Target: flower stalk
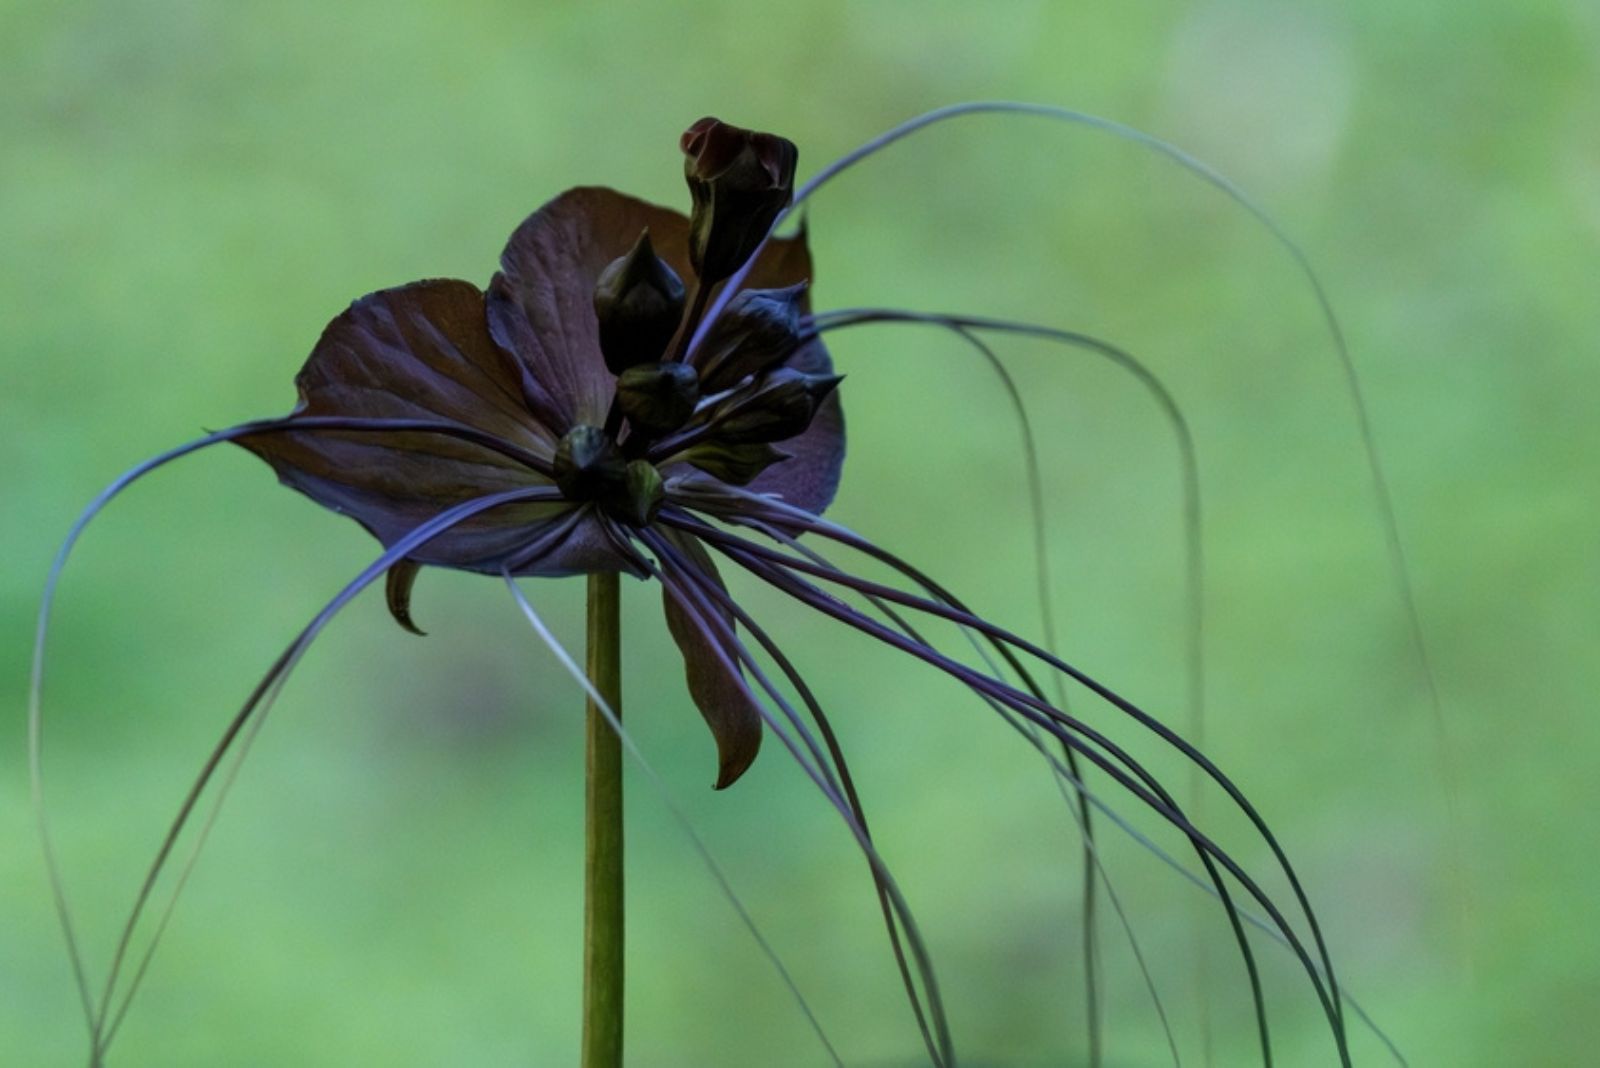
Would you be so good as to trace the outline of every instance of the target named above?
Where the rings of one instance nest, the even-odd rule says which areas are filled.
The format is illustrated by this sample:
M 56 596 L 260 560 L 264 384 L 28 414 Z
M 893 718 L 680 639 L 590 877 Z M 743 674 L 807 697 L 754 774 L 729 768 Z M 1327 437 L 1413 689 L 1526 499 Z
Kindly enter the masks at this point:
M 592 697 L 586 703 L 586 822 L 582 1053 L 582 1068 L 618 1068 L 622 1063 L 625 935 L 622 758 L 620 740 Z M 588 575 L 587 638 L 587 675 L 616 715 L 621 715 L 619 575 L 611 570 Z

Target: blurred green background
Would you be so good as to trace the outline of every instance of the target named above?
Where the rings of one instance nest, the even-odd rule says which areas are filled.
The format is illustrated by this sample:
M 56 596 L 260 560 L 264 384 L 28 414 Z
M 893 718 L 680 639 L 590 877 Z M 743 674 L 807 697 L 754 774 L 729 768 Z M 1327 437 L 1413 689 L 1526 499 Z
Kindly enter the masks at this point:
M 735 4 L 19 3 L 0 2 L 0 478 L 0 666 L 8 725 L 0 752 L 0 1063 L 82 1064 L 85 1036 L 28 811 L 22 701 L 33 621 L 50 556 L 79 508 L 121 469 L 202 430 L 288 409 L 292 377 L 325 322 L 360 293 L 428 275 L 486 280 L 514 223 L 566 186 L 600 182 L 683 207 L 676 134 L 703 113 L 782 132 L 800 144 L 803 174 L 906 116 L 963 98 L 1027 98 L 1095 111 L 1171 138 L 1240 181 L 1306 245 L 1340 309 L 1369 393 L 1445 705 L 1441 739 L 1389 574 L 1355 422 L 1312 297 L 1286 257 L 1243 212 L 1161 159 L 1103 135 L 1027 119 L 967 119 L 907 142 L 826 189 L 810 213 L 821 308 L 873 303 L 1029 317 L 1116 338 L 1155 365 L 1184 405 L 1200 444 L 1210 585 L 1208 748 L 1258 802 L 1303 870 L 1347 985 L 1418 1065 L 1589 1064 L 1600 977 L 1593 854 L 1599 629 L 1600 15 L 1592 2 L 1268 2 Z M 111 1059 L 118 1065 L 570 1064 L 576 1058 L 581 854 L 580 699 L 494 581 L 429 571 L 413 604 L 429 639 L 402 634 L 370 595 L 336 622 L 291 682 L 231 796 Z M 362 531 L 277 486 L 265 466 L 235 449 L 197 456 L 139 486 L 92 528 L 66 578 L 49 660 L 48 789 L 90 971 L 98 982 L 145 863 L 221 724 L 297 628 L 375 553 Z M 973 1064 L 1075 1064 L 1084 1057 L 1073 825 L 1036 757 L 973 699 L 929 672 L 736 581 L 834 711 L 879 835 L 933 946 L 959 1048 Z M 732 791 L 712 793 L 713 746 L 687 698 L 652 588 L 626 589 L 627 719 L 808 996 L 848 1064 L 915 1064 L 921 1058 L 862 866 L 844 832 L 776 745 Z M 1177 469 L 1170 435 L 1130 379 L 1083 354 L 1004 344 L 1045 444 L 1053 587 L 1068 656 L 1183 727 L 1183 609 Z M 837 517 L 927 567 L 993 618 L 1039 633 L 1018 439 L 1001 389 L 960 344 L 927 330 L 872 328 L 835 337 L 853 436 Z M 641 1065 L 825 1064 L 802 1018 L 641 777 L 630 780 L 630 1062 Z M 1103 847 L 1189 1063 L 1200 1063 L 1203 985 L 1218 1065 L 1253 1063 L 1248 997 L 1219 911 L 1114 831 Z M 1109 1064 L 1165 1064 L 1165 1044 L 1124 938 L 1105 924 Z M 1322 1020 L 1287 954 L 1261 944 L 1281 1064 L 1334 1063 Z M 581 639 L 581 581 L 528 584 L 563 637 Z M 1260 872 L 1268 858 L 1212 797 L 1221 837 Z M 1375 1039 L 1356 1029 L 1358 1064 L 1387 1063 Z M 1075 705 L 1130 740 L 1108 709 Z M 1180 787 L 1182 768 L 1141 748 Z

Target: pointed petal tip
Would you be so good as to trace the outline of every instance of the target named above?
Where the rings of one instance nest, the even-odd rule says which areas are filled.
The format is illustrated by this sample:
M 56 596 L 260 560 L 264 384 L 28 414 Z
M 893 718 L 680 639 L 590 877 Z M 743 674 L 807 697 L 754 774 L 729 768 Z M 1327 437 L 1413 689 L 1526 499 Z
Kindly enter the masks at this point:
M 424 638 L 427 633 L 416 625 L 410 613 L 410 599 L 412 586 L 421 568 L 420 564 L 408 558 L 400 561 L 391 567 L 387 573 L 385 589 L 387 605 L 395 621 L 407 632 Z
M 722 791 L 739 779 L 754 761 L 760 749 L 763 733 L 762 714 L 738 667 L 734 648 L 706 621 L 696 617 L 680 600 L 692 597 L 684 587 L 663 586 L 663 599 L 668 629 L 683 655 L 689 694 L 711 732 L 717 748 L 719 767 L 713 789 Z M 722 585 L 710 556 L 693 538 L 665 535 L 675 548 L 684 554 L 686 566 L 693 566 L 718 587 Z M 722 611 L 722 618 L 729 628 L 733 627 L 732 615 Z
M 713 786 L 713 791 L 722 791 L 731 786 L 743 776 L 753 763 L 759 750 L 762 734 L 756 733 L 752 744 L 741 746 L 734 752 L 724 756 L 717 779 Z

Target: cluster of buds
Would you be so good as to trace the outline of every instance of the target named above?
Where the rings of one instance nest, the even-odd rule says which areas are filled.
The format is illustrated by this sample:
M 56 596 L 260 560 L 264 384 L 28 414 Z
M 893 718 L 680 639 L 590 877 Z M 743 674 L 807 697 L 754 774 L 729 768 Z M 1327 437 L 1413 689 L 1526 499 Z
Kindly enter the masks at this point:
M 683 462 L 730 483 L 744 485 L 787 455 L 775 446 L 804 432 L 840 377 L 807 373 L 788 364 L 808 340 L 802 326 L 805 286 L 740 291 L 713 322 L 690 360 L 683 351 L 712 288 L 732 275 L 753 256 L 792 196 L 796 149 L 790 141 L 703 118 L 680 139 L 693 206 L 689 222 L 688 259 L 695 273 L 694 300 L 687 299 L 685 282 L 654 250 L 648 229 L 599 275 L 593 297 L 602 356 L 618 383 L 606 427 L 577 425 L 561 439 L 555 461 L 557 485 L 568 499 L 597 501 L 615 518 L 638 526 L 650 523 L 666 494 L 659 465 Z

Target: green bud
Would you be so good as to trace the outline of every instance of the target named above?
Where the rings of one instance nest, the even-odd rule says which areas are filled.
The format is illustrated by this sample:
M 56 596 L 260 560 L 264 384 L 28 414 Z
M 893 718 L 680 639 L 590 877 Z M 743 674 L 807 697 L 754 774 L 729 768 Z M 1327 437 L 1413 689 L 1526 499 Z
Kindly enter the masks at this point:
M 752 481 L 768 467 L 790 457 L 767 442 L 735 444 L 710 439 L 693 446 L 675 457 L 722 481 L 735 485 L 745 485 Z
M 624 371 L 618 377 L 616 397 L 619 406 L 636 431 L 656 437 L 680 428 L 694 412 L 700 393 L 698 376 L 694 368 L 680 362 L 639 364 Z
M 715 393 L 736 385 L 747 376 L 760 373 L 785 362 L 804 341 L 800 325 L 807 282 L 781 289 L 745 290 L 738 293 L 712 323 L 699 347 L 698 364 L 705 392 Z
M 807 430 L 819 404 L 842 381 L 842 376 L 809 374 L 790 368 L 778 368 L 723 401 L 710 417 L 711 431 L 707 438 L 734 444 L 784 441 Z
M 604 503 L 608 512 L 617 518 L 636 526 L 646 526 L 654 519 L 665 498 L 663 479 L 654 465 L 644 460 L 633 460 L 627 464 L 623 481 L 607 494 Z
M 599 323 L 600 346 L 608 368 L 615 374 L 635 365 L 659 360 L 679 327 L 685 309 L 684 285 L 670 266 L 655 254 L 646 228 L 629 253 L 611 262 L 601 274 L 594 292 L 594 307 Z
M 555 479 L 558 487 L 566 498 L 577 501 L 594 500 L 625 479 L 625 462 L 612 439 L 598 427 L 580 424 L 568 431 L 559 442 L 553 463 Z
M 689 239 L 690 260 L 703 285 L 709 286 L 726 278 L 743 265 L 765 237 L 776 218 L 791 200 L 797 150 L 793 143 L 774 135 L 740 128 L 707 117 L 693 124 L 681 137 L 680 146 L 685 155 L 685 175 L 693 201 Z

